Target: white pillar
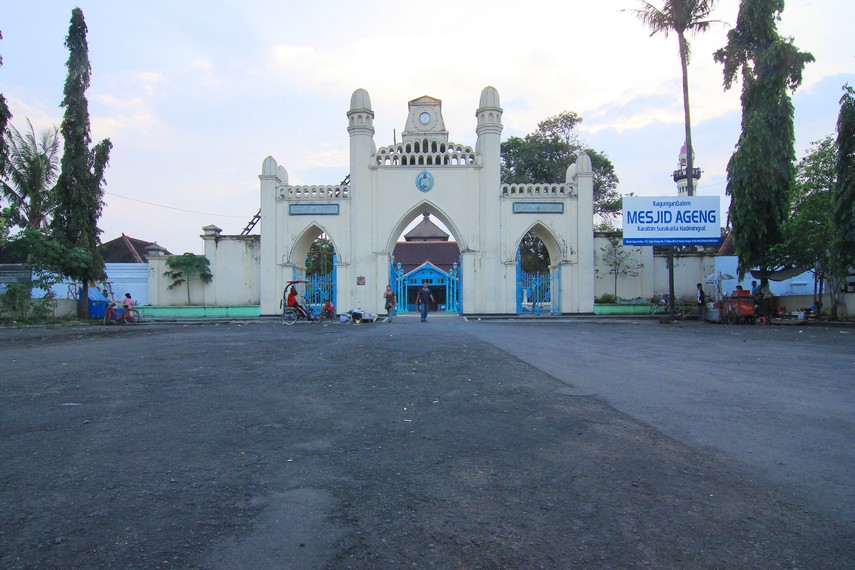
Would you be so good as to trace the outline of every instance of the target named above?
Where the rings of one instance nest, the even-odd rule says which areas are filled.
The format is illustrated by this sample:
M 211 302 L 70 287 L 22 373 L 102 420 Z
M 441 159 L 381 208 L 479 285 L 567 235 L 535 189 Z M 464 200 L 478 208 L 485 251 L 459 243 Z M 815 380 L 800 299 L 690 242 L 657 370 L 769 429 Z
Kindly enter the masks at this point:
M 278 186 L 288 185 L 288 175 L 284 167 L 278 166 L 276 162 L 272 157 L 268 156 L 263 162 L 261 175 L 259 175 L 260 185 L 261 233 L 260 248 L 260 273 L 259 277 L 260 297 L 260 315 L 271 315 L 279 312 L 279 299 L 281 295 L 282 284 L 280 266 L 282 259 L 278 249 L 282 246 L 280 238 L 285 228 L 280 228 L 277 216 L 277 198 Z
M 576 184 L 578 205 L 577 210 L 577 236 L 578 258 L 576 288 L 574 299 L 575 310 L 584 313 L 591 313 L 594 309 L 595 256 L 593 234 L 593 171 L 590 157 L 582 150 L 576 160 L 575 186 Z
M 493 86 L 483 88 L 476 113 L 477 121 L 476 132 L 477 136 L 476 151 L 481 158 L 483 165 L 479 174 L 479 221 L 480 231 L 476 242 L 469 247 L 479 252 L 479 263 L 473 267 L 472 273 L 463 275 L 464 303 L 468 310 L 480 313 L 507 312 L 508 301 L 505 297 L 509 289 L 501 255 L 503 240 L 515 238 L 511 236 L 504 236 L 500 203 L 501 181 L 501 134 L 503 127 L 501 120 L 502 114 L 498 92 Z M 471 297 L 475 301 L 474 305 L 469 303 Z M 515 274 L 510 279 L 515 281 Z M 515 284 L 510 289 L 515 290 Z

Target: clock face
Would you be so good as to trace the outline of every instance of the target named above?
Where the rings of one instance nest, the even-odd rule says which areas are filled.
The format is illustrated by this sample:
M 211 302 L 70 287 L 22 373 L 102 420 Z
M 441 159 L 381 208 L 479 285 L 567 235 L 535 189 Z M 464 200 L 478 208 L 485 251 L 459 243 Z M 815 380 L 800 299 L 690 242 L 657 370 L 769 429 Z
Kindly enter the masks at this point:
M 419 116 L 419 120 L 421 124 L 425 125 L 429 123 L 431 119 L 431 117 L 430 113 L 426 112 L 422 112 Z

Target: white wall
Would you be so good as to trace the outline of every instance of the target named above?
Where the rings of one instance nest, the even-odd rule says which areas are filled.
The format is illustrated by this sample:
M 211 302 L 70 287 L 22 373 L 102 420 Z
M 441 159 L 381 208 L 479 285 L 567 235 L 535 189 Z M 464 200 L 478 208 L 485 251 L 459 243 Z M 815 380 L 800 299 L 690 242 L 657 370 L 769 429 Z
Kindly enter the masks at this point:
M 664 251 L 655 253 L 653 246 L 622 246 L 623 250 L 632 254 L 631 260 L 638 268 L 638 276 L 623 276 L 618 278 L 618 297 L 625 300 L 639 298 L 647 302 L 654 294 L 661 294 L 669 292 L 668 257 Z M 677 298 L 694 300 L 697 283 L 704 283 L 704 277 L 714 271 L 716 258 L 712 255 L 695 252 L 675 253 L 674 274 L 674 287 Z M 596 266 L 595 293 L 597 298 L 605 293 L 614 294 L 614 277 L 604 259 L 603 249 L 609 247 L 608 236 L 614 234 L 596 233 L 594 240 L 594 253 Z M 711 284 L 703 284 L 709 295 L 715 289 Z
M 204 227 L 205 234 L 201 236 L 204 242 L 204 254 L 209 261 L 212 278 L 211 283 L 206 284 L 197 279 L 190 280 L 190 304 L 201 306 L 233 306 L 258 305 L 260 301 L 260 235 L 242 236 L 223 236 L 220 229 L 213 226 Z M 149 267 L 148 278 L 149 304 L 157 306 L 187 306 L 187 283 L 170 290 L 172 280 L 162 276 L 168 269 L 167 260 L 175 256 L 165 256 L 155 255 L 147 257 Z

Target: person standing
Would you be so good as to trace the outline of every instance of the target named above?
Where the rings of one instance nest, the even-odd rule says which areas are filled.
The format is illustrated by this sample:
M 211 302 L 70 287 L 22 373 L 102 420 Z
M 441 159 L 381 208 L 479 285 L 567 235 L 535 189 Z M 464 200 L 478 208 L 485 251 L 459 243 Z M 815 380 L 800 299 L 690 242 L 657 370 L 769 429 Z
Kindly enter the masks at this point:
M 759 303 L 761 316 L 768 318 L 771 318 L 773 310 L 773 296 L 768 279 L 764 276 L 761 280 L 758 290 Z
M 427 280 L 423 280 L 423 285 L 417 294 L 417 303 L 421 316 L 421 322 L 426 322 L 429 305 L 429 303 L 436 303 L 429 288 Z
M 387 322 L 391 323 L 393 319 L 396 314 L 397 302 L 397 297 L 391 286 L 392 285 L 387 285 L 384 293 L 385 307 L 387 311 Z
M 699 320 L 702 322 L 705 320 L 706 312 L 706 297 L 705 292 L 701 283 L 697 283 L 697 290 L 696 294 L 698 309 Z

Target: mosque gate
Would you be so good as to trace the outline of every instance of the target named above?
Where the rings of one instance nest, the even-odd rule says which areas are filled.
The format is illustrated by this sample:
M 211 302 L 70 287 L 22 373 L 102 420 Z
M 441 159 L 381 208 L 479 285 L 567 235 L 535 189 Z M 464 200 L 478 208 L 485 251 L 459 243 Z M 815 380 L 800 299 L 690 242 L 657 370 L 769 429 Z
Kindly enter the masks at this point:
M 262 314 L 276 314 L 284 285 L 304 267 L 306 250 L 321 232 L 333 241 L 337 255 L 334 296 L 338 311 L 357 306 L 373 312 L 383 312 L 382 292 L 390 280 L 390 256 L 397 239 L 414 218 L 426 211 L 444 224 L 460 247 L 460 257 L 456 274 L 432 274 L 432 279 L 443 279 L 446 309 L 465 314 L 514 314 L 518 309 L 517 238 L 533 225 L 543 228 L 551 240 L 552 275 L 549 286 L 549 302 L 540 302 L 540 310 L 592 313 L 594 296 L 593 245 L 593 176 L 589 157 L 583 151 L 560 184 L 501 184 L 501 154 L 502 110 L 496 89 L 485 87 L 475 113 L 477 142 L 473 147 L 450 142 L 443 118 L 440 99 L 424 96 L 410 101 L 406 125 L 399 142 L 379 149 L 374 142 L 373 111 L 368 93 L 362 88 L 354 91 L 347 114 L 347 129 L 350 139 L 350 177 L 337 186 L 290 185 L 287 171 L 271 157 L 265 159 L 260 176 L 261 195 L 260 296 Z M 328 294 L 330 284 L 319 284 L 318 299 Z M 402 303 L 409 296 L 409 285 L 398 293 Z

